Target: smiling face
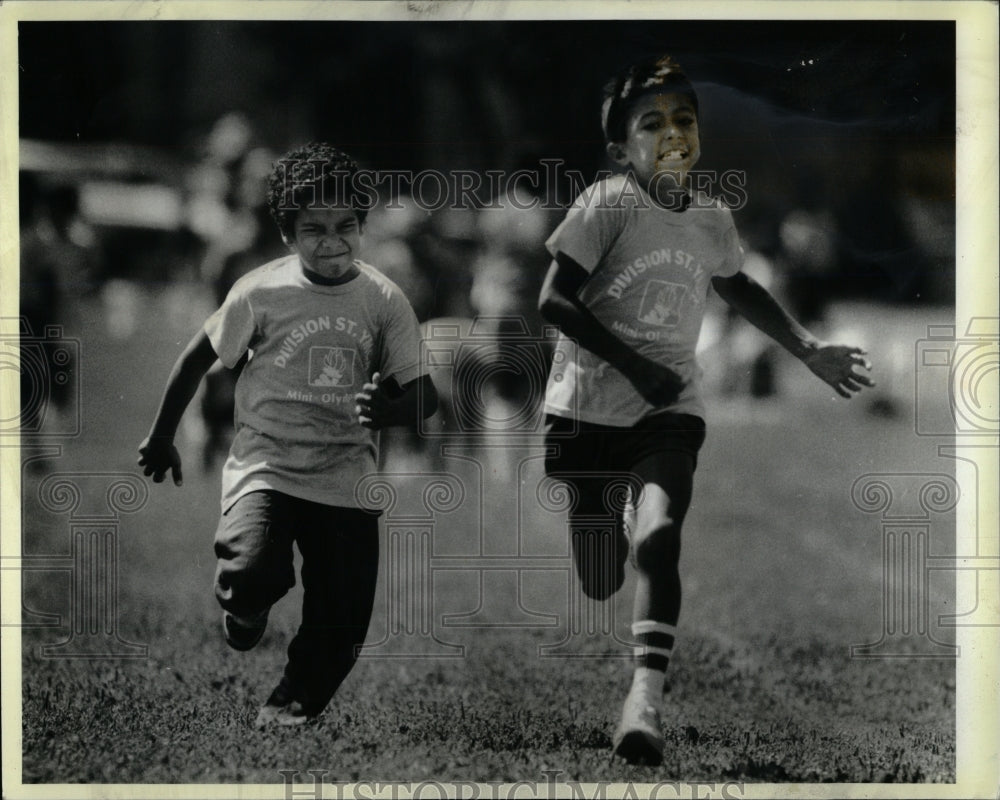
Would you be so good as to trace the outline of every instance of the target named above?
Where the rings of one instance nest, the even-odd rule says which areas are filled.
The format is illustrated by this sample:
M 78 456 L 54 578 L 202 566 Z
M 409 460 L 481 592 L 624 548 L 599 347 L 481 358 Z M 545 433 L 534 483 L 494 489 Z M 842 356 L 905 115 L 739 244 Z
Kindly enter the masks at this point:
M 688 96 L 676 93 L 650 93 L 637 98 L 629 111 L 624 142 L 608 144 L 608 153 L 618 163 L 629 168 L 644 187 L 650 187 L 655 175 L 657 187 L 668 188 L 683 185 L 686 175 L 696 164 L 700 156 L 700 144 L 696 111 Z
M 304 267 L 326 278 L 336 279 L 345 276 L 351 268 L 354 260 L 359 257 L 361 241 L 361 228 L 354 209 L 306 209 L 297 213 L 294 222 L 294 238 L 285 238 L 285 242 L 299 257 Z

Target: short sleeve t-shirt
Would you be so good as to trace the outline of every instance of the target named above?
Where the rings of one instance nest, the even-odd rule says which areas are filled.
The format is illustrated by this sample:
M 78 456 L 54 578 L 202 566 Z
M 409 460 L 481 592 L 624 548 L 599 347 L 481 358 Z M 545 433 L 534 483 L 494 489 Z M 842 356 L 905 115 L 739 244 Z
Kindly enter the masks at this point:
M 236 386 L 236 434 L 222 474 L 222 506 L 224 513 L 240 496 L 255 490 L 270 489 L 327 505 L 359 507 L 354 491 L 359 480 L 376 469 L 378 435 L 357 422 L 354 396 L 376 371 L 402 385 L 419 377 L 419 327 L 413 311 L 397 285 L 369 265 L 356 261 L 360 273 L 348 282 L 333 286 L 314 284 L 304 276 L 298 256 L 292 255 L 264 265 L 243 277 L 232 288 L 222 305 L 203 326 L 221 362 L 230 369 L 250 354 Z
M 733 276 L 743 265 L 743 251 L 729 210 L 701 195 L 682 213 L 658 207 L 630 176 L 617 176 L 591 185 L 580 195 L 545 245 L 553 256 L 560 251 L 582 266 L 590 275 L 578 297 L 607 329 L 645 356 L 676 371 L 686 384 L 675 404 L 664 407 L 651 406 L 617 368 L 582 347 L 576 347 L 562 334 L 558 340 L 546 391 L 545 412 L 606 425 L 627 427 L 658 411 L 705 415 L 700 389 L 701 373 L 695 355 L 711 278 Z

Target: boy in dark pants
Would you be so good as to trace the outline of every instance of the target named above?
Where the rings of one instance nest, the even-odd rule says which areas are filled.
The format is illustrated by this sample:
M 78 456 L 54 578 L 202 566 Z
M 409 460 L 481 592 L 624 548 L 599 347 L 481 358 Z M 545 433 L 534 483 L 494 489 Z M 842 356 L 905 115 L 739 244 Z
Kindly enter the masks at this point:
M 230 369 L 246 357 L 236 390 L 236 434 L 222 473 L 222 515 L 215 537 L 217 599 L 222 607 L 225 639 L 236 650 L 250 650 L 261 639 L 271 606 L 294 585 L 292 542 L 296 542 L 302 555 L 303 607 L 301 626 L 289 646 L 285 673 L 258 715 L 257 725 L 296 725 L 320 714 L 353 666 L 369 625 L 376 583 L 378 556 L 377 513 L 360 507 L 353 492 L 359 480 L 376 469 L 379 428 L 412 423 L 436 410 L 435 387 L 418 363 L 419 328 L 414 313 L 398 287 L 359 258 L 365 210 L 350 188 L 358 166 L 349 156 L 326 144 L 313 144 L 291 152 L 277 163 L 270 182 L 269 209 L 291 254 L 256 269 L 237 282 L 224 301 L 182 353 L 172 371 L 151 431 L 140 447 L 139 463 L 154 482 L 162 482 L 168 470 L 179 487 L 182 481 L 180 458 L 172 442 L 179 422 L 204 375 L 217 359 Z

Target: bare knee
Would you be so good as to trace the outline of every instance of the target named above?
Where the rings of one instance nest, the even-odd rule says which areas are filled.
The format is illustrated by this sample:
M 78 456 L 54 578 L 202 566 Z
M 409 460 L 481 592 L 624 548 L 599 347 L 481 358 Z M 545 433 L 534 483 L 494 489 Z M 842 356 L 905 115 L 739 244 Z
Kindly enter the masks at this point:
M 678 563 L 680 554 L 680 525 L 667 518 L 652 526 L 637 530 L 633 539 L 635 565 L 641 572 L 654 573 L 668 566 L 674 566 Z

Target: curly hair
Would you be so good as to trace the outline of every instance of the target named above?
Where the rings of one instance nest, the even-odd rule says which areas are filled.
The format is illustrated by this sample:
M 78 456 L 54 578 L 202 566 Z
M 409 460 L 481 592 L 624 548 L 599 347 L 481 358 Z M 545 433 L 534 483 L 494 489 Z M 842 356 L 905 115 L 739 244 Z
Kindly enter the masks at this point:
M 350 156 L 328 143 L 312 142 L 302 147 L 291 150 L 275 162 L 273 170 L 269 178 L 267 203 L 269 211 L 283 237 L 289 239 L 294 237 L 294 225 L 297 212 L 303 209 L 348 204 L 352 207 L 360 225 L 367 217 L 367 208 L 356 188 L 354 178 L 360 169 L 357 162 Z
M 697 115 L 698 101 L 692 84 L 678 63 L 668 55 L 659 55 L 645 58 L 629 66 L 605 85 L 602 107 L 602 126 L 606 140 L 610 142 L 622 142 L 626 140 L 628 116 L 636 100 L 643 95 L 651 93 L 674 92 L 685 95 L 691 102 Z

